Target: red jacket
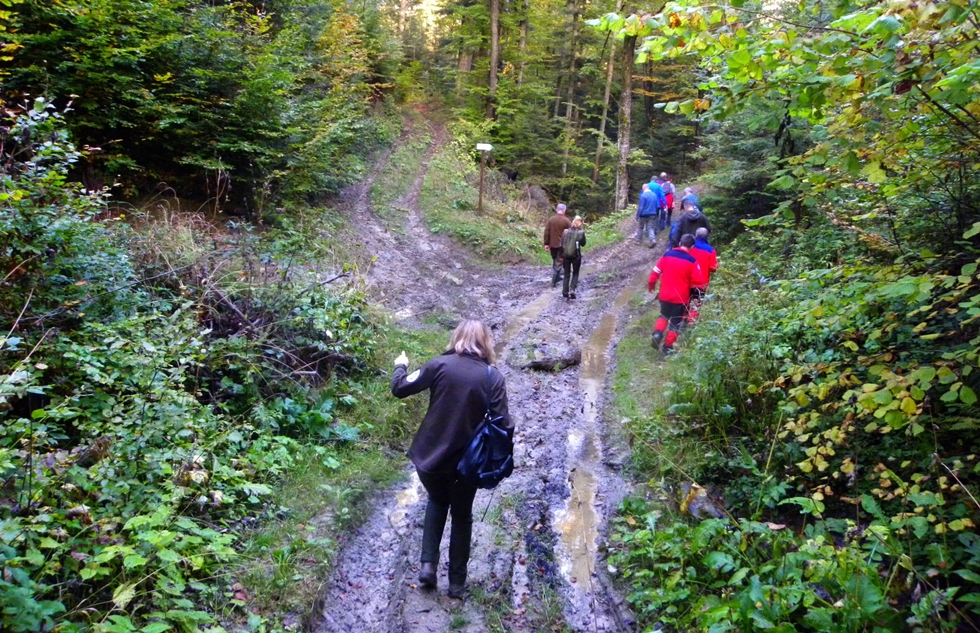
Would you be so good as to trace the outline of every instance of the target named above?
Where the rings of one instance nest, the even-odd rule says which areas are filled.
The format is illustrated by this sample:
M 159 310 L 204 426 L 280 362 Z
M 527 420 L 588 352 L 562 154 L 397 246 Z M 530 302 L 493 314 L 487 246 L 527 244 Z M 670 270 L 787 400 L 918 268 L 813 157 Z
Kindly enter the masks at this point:
M 652 291 L 660 279 L 659 299 L 666 302 L 680 304 L 687 304 L 690 299 L 691 289 L 707 283 L 707 279 L 694 257 L 684 248 L 674 248 L 666 252 L 659 260 L 651 273 L 648 282 L 648 290 Z
M 717 255 L 715 250 L 705 239 L 699 238 L 689 252 L 697 260 L 705 279 L 705 283 L 696 287 L 700 288 L 706 288 L 712 274 L 718 267 Z

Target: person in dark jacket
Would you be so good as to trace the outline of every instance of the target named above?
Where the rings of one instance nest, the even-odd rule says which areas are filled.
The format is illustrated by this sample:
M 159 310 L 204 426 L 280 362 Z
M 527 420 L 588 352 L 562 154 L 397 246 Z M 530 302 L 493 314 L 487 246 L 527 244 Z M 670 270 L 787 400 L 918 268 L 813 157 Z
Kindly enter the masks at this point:
M 582 261 L 581 247 L 586 245 L 586 236 L 583 226 L 583 219 L 577 215 L 572 222 L 572 226 L 563 233 L 563 268 L 564 276 L 562 296 L 566 299 L 575 299 L 579 273 Z M 564 246 L 568 243 L 574 243 L 574 254 L 570 254 Z
M 671 235 L 669 241 L 669 247 L 677 246 L 679 237 L 688 234 L 694 236 L 698 228 L 706 228 L 710 233 L 711 227 L 710 223 L 704 214 L 696 207 L 689 203 L 685 203 L 683 212 L 678 219 L 676 223 L 676 230 L 672 226 Z
M 549 251 L 552 257 L 553 274 L 552 281 L 552 287 L 555 287 L 562 276 L 561 253 L 562 249 L 562 245 L 561 241 L 564 230 L 571 226 L 571 222 L 566 215 L 566 204 L 558 204 L 556 207 L 556 213 L 547 220 L 543 238 L 544 248 Z
M 391 391 L 398 399 L 429 390 L 429 406 L 421 425 L 412 442 L 408 454 L 428 495 L 423 527 L 420 578 L 421 587 L 431 589 L 436 587 L 440 545 L 448 513 L 452 517 L 449 550 L 449 596 L 459 599 L 464 593 L 471 542 L 472 506 L 477 489 L 460 481 L 457 475 L 457 465 L 482 421 L 489 405 L 492 415 L 501 417 L 500 426 L 513 432 L 513 424 L 509 415 L 505 382 L 501 373 L 492 367 L 495 357 L 492 337 L 486 325 L 477 320 L 464 320 L 456 328 L 445 353 L 430 360 L 414 372 L 408 373 L 408 359 L 404 352 L 396 359 L 391 382 Z
M 667 251 L 656 264 L 648 280 L 648 291 L 652 292 L 659 280 L 660 288 L 658 296 L 661 308 L 661 314 L 656 323 L 652 338 L 653 345 L 659 348 L 662 342 L 665 354 L 670 354 L 684 321 L 692 289 L 708 282 L 695 258 L 689 253 L 695 242 L 694 235 L 683 234 L 678 247 Z

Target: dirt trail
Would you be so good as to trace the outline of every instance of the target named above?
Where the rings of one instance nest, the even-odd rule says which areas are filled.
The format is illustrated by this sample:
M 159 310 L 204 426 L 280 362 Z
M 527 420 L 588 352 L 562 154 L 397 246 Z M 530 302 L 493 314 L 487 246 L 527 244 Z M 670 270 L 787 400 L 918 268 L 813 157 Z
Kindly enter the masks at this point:
M 506 378 L 511 411 L 517 425 L 514 474 L 493 492 L 479 491 L 476 500 L 468 600 L 458 601 L 446 597 L 447 535 L 440 563 L 438 592 L 424 592 L 416 586 L 425 494 L 413 473 L 400 488 L 379 495 L 375 511 L 365 523 L 343 543 L 333 571 L 308 624 L 319 633 L 473 631 L 631 631 L 628 612 L 613 591 L 597 551 L 609 517 L 627 490 L 607 444 L 607 422 L 603 417 L 610 348 L 618 341 L 618 316 L 649 270 L 655 253 L 628 240 L 597 253 L 588 250 L 577 299 L 567 303 L 549 284 L 550 268 L 522 265 L 489 271 L 451 242 L 426 230 L 418 197 L 431 158 L 445 140 L 443 129 L 434 126 L 430 148 L 421 161 L 418 177 L 397 205 L 409 210 L 403 234 L 389 233 L 370 207 L 370 188 L 382 166 L 347 196 L 347 212 L 379 259 L 366 275 L 374 297 L 405 323 L 416 323 L 429 316 L 450 325 L 463 316 L 480 317 L 492 327 L 501 357 L 496 365 Z M 563 356 L 573 349 L 582 349 L 583 365 L 553 374 L 521 369 L 530 360 L 544 356 Z M 411 359 L 413 367 L 426 359 Z

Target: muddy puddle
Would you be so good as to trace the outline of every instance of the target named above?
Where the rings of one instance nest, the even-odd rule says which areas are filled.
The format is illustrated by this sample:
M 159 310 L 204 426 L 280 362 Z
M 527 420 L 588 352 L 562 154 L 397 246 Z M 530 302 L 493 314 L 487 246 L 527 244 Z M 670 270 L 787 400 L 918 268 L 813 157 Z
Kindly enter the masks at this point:
M 570 428 L 567 441 L 570 470 L 569 481 L 571 490 L 565 508 L 556 512 L 555 525 L 560 533 L 562 546 L 559 550 L 559 567 L 566 580 L 579 591 L 593 593 L 595 589 L 592 582 L 601 520 L 596 501 L 602 459 L 601 432 L 601 397 L 607 371 L 609 347 L 616 332 L 616 326 L 623 309 L 645 278 L 645 271 L 640 271 L 618 295 L 582 349 L 582 362 L 579 383 L 583 398 L 581 424 Z
M 552 302 L 555 298 L 555 292 L 545 292 L 509 318 L 503 333 L 499 336 L 495 346 L 495 352 L 499 358 L 504 358 L 504 352 L 513 337 L 532 321 L 538 318 L 541 314 Z

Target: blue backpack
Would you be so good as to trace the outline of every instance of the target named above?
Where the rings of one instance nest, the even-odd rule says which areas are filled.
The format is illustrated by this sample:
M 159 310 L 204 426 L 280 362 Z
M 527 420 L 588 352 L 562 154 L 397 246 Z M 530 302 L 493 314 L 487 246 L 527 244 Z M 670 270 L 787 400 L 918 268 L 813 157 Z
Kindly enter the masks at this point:
M 512 432 L 500 426 L 501 416 L 493 417 L 490 408 L 490 379 L 493 367 L 487 366 L 487 408 L 483 421 L 468 445 L 457 467 L 457 472 L 460 479 L 470 485 L 478 488 L 489 489 L 496 487 L 501 481 L 512 474 L 514 466 L 513 457 L 513 443 Z

